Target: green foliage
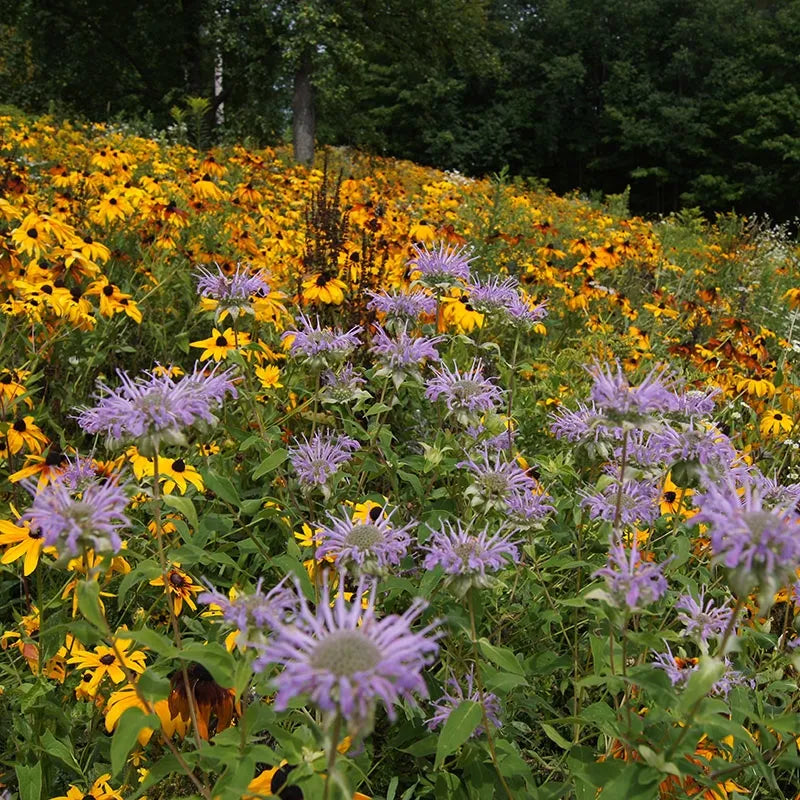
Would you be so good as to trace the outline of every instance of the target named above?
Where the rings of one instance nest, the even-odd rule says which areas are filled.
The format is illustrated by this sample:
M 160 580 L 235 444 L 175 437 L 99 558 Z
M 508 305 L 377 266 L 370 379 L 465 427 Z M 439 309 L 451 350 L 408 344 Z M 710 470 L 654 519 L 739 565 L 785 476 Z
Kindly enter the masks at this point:
M 630 183 L 633 212 L 675 210 L 684 205 L 714 210 L 761 211 L 785 220 L 797 214 L 797 205 L 785 188 L 800 180 L 800 87 L 796 59 L 800 41 L 800 4 L 739 0 L 544 0 L 533 8 L 520 0 L 374 0 L 331 4 L 318 1 L 264 3 L 252 0 L 199 0 L 194 3 L 73 0 L 44 5 L 27 0 L 2 0 L 0 7 L 0 100 L 31 110 L 84 114 L 95 119 L 128 119 L 166 127 L 183 97 L 208 97 L 208 108 L 190 112 L 189 142 L 204 150 L 212 140 L 252 138 L 261 143 L 282 141 L 290 118 L 293 77 L 302 64 L 312 77 L 317 108 L 317 139 L 322 143 L 353 146 L 474 174 L 490 173 L 508 164 L 513 174 L 545 178 L 559 192 L 580 188 L 618 195 Z M 179 123 L 174 136 L 187 135 Z

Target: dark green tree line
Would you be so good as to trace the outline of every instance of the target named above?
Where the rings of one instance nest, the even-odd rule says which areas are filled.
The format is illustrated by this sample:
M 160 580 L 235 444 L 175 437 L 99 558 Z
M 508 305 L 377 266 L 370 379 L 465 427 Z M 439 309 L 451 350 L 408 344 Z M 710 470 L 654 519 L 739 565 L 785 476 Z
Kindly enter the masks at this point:
M 617 193 L 630 184 L 633 209 L 655 212 L 696 204 L 707 210 L 764 211 L 784 220 L 800 213 L 794 188 L 800 175 L 800 0 L 343 0 L 335 3 L 319 0 L 0 0 L 0 100 L 32 111 L 55 110 L 102 120 L 110 117 L 147 118 L 160 128 L 170 123 L 170 108 L 187 96 L 207 97 L 215 136 L 274 143 L 293 131 L 299 160 L 309 160 L 314 143 L 348 145 L 474 174 L 496 171 L 507 165 L 513 174 L 546 178 L 557 192 L 577 188 Z

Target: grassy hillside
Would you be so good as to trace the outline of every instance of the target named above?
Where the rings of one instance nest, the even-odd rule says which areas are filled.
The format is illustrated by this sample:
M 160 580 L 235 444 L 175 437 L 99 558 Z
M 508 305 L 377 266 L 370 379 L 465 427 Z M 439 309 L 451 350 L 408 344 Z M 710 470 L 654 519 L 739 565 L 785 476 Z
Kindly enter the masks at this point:
M 107 128 L 8 115 L 0 117 L 0 549 L 0 688 L 0 781 L 14 798 L 245 797 L 518 798 L 791 797 L 797 784 L 796 569 L 800 567 L 797 361 L 798 245 L 766 220 L 721 217 L 712 224 L 689 212 L 653 222 L 627 215 L 624 195 L 593 203 L 498 176 L 480 181 L 348 151 L 329 151 L 311 171 L 292 165 L 288 152 L 237 147 L 204 152 Z

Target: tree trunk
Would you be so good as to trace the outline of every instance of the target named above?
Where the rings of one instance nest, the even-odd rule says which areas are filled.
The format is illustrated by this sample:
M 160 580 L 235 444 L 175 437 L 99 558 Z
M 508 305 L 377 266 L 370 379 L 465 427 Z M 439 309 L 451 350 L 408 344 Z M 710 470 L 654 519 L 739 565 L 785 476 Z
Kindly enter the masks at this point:
M 294 88 L 292 108 L 293 114 L 293 141 L 295 162 L 309 166 L 313 163 L 315 138 L 315 115 L 313 86 L 311 80 L 312 72 L 311 53 L 306 51 L 303 56 L 294 77 Z

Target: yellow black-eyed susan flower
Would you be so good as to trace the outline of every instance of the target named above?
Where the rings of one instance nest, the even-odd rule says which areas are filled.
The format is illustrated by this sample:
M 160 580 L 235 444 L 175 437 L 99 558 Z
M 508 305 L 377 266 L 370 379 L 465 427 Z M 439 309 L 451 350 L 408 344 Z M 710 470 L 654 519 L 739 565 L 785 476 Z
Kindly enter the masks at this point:
M 249 334 L 243 333 L 236 334 L 232 328 L 228 328 L 222 333 L 214 327 L 211 336 L 204 340 L 195 341 L 190 343 L 190 347 L 202 348 L 203 351 L 200 356 L 201 361 L 211 358 L 218 362 L 226 358 L 229 352 L 250 343 L 250 338 Z
M 180 563 L 174 562 L 172 567 L 168 571 L 166 576 L 161 576 L 150 581 L 150 585 L 166 587 L 166 591 L 171 596 L 175 617 L 181 614 L 184 601 L 190 609 L 196 610 L 194 599 L 199 592 L 203 591 L 203 587 L 195 583 L 191 577 L 180 569 Z

